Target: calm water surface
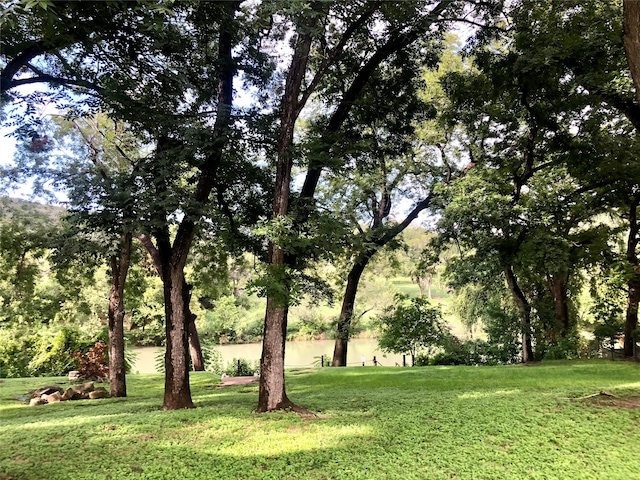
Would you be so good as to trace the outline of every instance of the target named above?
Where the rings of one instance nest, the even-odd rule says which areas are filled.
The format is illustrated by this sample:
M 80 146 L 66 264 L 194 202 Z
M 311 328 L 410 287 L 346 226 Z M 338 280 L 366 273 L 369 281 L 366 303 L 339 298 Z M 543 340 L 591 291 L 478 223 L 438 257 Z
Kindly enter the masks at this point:
M 306 341 L 286 342 L 285 368 L 308 367 L 313 365 L 321 355 L 331 358 L 333 353 L 334 340 L 317 340 L 315 341 Z M 354 365 L 361 365 L 363 355 L 367 366 L 372 366 L 374 355 L 381 366 L 393 366 L 397 363 L 402 365 L 402 355 L 384 354 L 378 347 L 377 339 L 354 339 L 349 342 L 347 362 L 349 366 Z M 262 348 L 262 343 L 250 343 L 252 344 L 222 345 L 216 347 L 221 353 L 225 365 L 229 364 L 234 358 L 244 358 L 253 363 L 260 360 Z M 157 355 L 164 351 L 164 347 L 136 347 L 131 350 L 137 355 L 133 371 L 139 373 L 157 373 L 155 366 Z M 410 357 L 407 357 L 407 362 L 410 362 Z

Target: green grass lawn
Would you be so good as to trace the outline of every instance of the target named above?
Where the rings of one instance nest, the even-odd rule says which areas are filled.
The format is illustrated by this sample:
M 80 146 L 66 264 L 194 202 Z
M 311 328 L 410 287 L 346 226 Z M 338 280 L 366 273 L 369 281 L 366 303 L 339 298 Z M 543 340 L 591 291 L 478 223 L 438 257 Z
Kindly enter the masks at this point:
M 218 379 L 204 372 L 192 375 L 192 391 L 197 410 L 162 412 L 162 375 L 128 376 L 129 398 L 77 401 L 33 407 L 12 399 L 26 391 L 61 379 L 9 379 L 0 384 L 0 479 L 275 479 L 638 479 L 640 470 L 640 363 L 592 361 L 582 362 L 545 363 L 534 366 L 387 368 L 319 369 L 287 372 L 288 395 L 296 402 L 317 413 L 318 418 L 305 418 L 290 413 L 256 414 L 257 386 L 217 387 Z M 569 400 L 605 390 L 617 396 Z

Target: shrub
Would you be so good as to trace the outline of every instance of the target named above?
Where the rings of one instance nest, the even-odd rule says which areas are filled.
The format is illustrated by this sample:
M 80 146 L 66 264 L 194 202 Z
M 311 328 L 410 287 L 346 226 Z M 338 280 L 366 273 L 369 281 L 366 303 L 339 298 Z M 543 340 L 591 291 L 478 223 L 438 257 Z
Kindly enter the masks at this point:
M 79 371 L 80 377 L 97 381 L 108 378 L 109 372 L 106 355 L 107 345 L 99 340 L 89 350 L 86 354 L 79 352 L 72 353 L 72 358 L 76 358 L 78 362 L 77 370 Z
M 250 376 L 257 372 L 259 373 L 259 364 L 253 365 L 247 360 L 243 358 L 238 359 L 234 358 L 231 363 L 227 365 L 227 367 L 224 372 L 225 373 L 230 376 Z
M 316 367 L 330 367 L 331 365 L 333 356 L 331 355 L 321 355 L 319 356 L 314 356 L 313 359 L 313 366 Z
M 4 331 L 0 332 L 0 378 L 24 377 L 32 375 L 29 365 L 33 357 L 38 339 L 37 335 L 30 335 L 18 330 Z
M 570 335 L 548 345 L 545 352 L 544 351 L 543 359 L 547 360 L 551 360 L 574 359 L 579 357 L 580 347 L 580 340 L 578 335 Z
M 78 362 L 71 356 L 78 351 L 86 351 L 91 342 L 84 338 L 80 332 L 67 327 L 62 327 L 59 332 L 52 337 L 45 335 L 39 336 L 34 355 L 28 365 L 31 375 L 36 376 L 56 376 L 63 375 L 76 368 Z
M 426 348 L 431 348 L 440 344 L 448 329 L 442 320 L 439 308 L 431 305 L 427 300 L 420 298 L 410 298 L 400 294 L 395 297 L 394 306 L 387 308 L 384 313 L 379 319 L 381 326 L 381 334 L 379 340 L 379 346 L 384 351 L 400 354 L 409 353 L 412 358 L 412 365 L 415 365 L 415 358 L 419 351 Z
M 203 344 L 202 347 L 203 356 L 204 358 L 205 370 L 212 373 L 216 375 L 222 375 L 224 371 L 222 356 L 220 352 L 214 344 Z

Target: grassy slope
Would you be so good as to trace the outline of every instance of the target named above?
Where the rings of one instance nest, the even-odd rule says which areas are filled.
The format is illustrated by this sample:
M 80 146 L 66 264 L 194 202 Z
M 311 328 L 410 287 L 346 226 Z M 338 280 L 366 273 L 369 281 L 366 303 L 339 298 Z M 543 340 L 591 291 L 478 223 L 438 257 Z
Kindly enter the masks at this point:
M 161 412 L 162 377 L 158 375 L 129 376 L 129 398 L 70 402 L 30 408 L 10 398 L 53 379 L 13 379 L 0 384 L 0 479 L 101 479 L 154 478 L 295 479 L 556 479 L 637 479 L 640 471 L 640 409 L 605 406 L 600 398 L 572 401 L 565 399 L 607 390 L 621 397 L 640 396 L 640 364 L 594 361 L 523 366 L 484 367 L 372 368 L 326 369 L 289 372 L 287 381 L 290 398 L 318 413 L 316 420 L 285 413 L 259 415 L 252 412 L 257 400 L 257 386 L 215 388 L 217 380 L 205 373 L 192 375 L 192 392 L 199 409 L 173 412 Z

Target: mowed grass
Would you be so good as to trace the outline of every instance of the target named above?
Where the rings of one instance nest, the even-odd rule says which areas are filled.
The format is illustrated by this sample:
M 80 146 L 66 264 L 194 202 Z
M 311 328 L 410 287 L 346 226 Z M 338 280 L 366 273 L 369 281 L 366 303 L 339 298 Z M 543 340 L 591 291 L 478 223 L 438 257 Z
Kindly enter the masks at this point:
M 218 387 L 218 379 L 206 373 L 192 374 L 192 394 L 198 409 L 166 412 L 160 409 L 163 391 L 162 375 L 128 376 L 129 398 L 79 401 L 32 407 L 12 399 L 28 390 L 63 379 L 9 379 L 0 384 L 0 479 L 278 479 L 640 479 L 640 364 L 623 362 L 591 361 L 548 363 L 531 366 L 390 368 L 360 367 L 288 371 L 287 378 L 289 397 L 318 414 L 316 419 L 285 412 L 256 414 L 257 386 Z M 617 396 L 577 399 L 604 390 Z

